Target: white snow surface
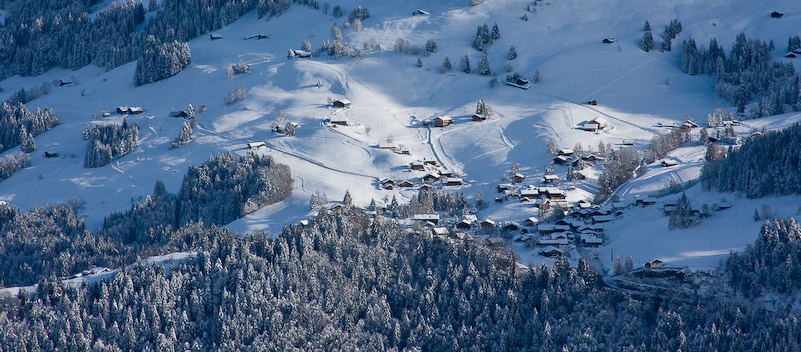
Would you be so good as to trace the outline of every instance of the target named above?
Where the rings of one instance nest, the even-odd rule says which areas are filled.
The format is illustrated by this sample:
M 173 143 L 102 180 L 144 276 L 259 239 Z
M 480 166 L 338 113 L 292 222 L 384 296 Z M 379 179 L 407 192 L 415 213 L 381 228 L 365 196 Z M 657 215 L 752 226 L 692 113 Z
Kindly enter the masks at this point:
M 0 183 L 0 198 L 24 210 L 81 196 L 88 204 L 82 214 L 89 228 L 96 230 L 111 211 L 125 211 L 151 193 L 156 180 L 162 180 L 169 192 L 177 192 L 188 166 L 202 163 L 218 153 L 246 154 L 246 142 L 263 141 L 268 145 L 258 151 L 292 167 L 293 194 L 288 200 L 261 209 L 227 225 L 234 231 L 279 233 L 283 225 L 310 217 L 309 198 L 316 190 L 327 194 L 330 200 L 339 200 L 348 189 L 356 204 L 367 206 L 371 199 L 409 198 L 416 190 L 381 190 L 377 182 L 380 178 L 415 179 L 425 173 L 408 171 L 409 162 L 431 158 L 464 176 L 465 186 L 445 188 L 465 193 L 471 200 L 479 191 L 491 203 L 500 177 L 516 161 L 528 184 L 536 185 L 552 157 L 545 154 L 547 139 L 553 139 L 562 148 L 571 148 L 577 143 L 596 149 L 600 141 L 620 148 L 621 141 L 635 141 L 635 148 L 644 149 L 662 122 L 681 122 L 688 113 L 702 124 L 716 106 L 732 110 L 729 104 L 714 95 L 710 76 L 690 76 L 679 71 L 681 41 L 691 37 L 701 46 L 714 37 L 728 50 L 738 32 L 745 32 L 748 37 L 776 41 L 773 57 L 781 61 L 787 37 L 796 34 L 800 13 L 795 1 L 695 0 L 641 4 L 622 0 L 593 4 L 577 0 L 539 2 L 536 13 L 526 13 L 526 0 L 487 0 L 473 8 L 459 2 L 360 2 L 345 0 L 339 3 L 347 10 L 361 4 L 372 12 L 359 33 L 345 28 L 343 20 L 295 4 L 282 16 L 264 22 L 252 12 L 216 33 L 225 39 L 210 41 L 206 35 L 189 42 L 193 64 L 170 79 L 134 88 L 135 61 L 110 71 L 91 66 L 75 71 L 53 69 L 38 77 L 12 77 L 0 82 L 0 101 L 18 90 L 61 79 L 75 82 L 28 103 L 28 109 L 52 107 L 62 124 L 36 137 L 37 151 L 32 154 L 32 165 Z M 801 199 L 797 196 L 751 200 L 734 195 L 703 192 L 698 185 L 686 192 L 694 204 L 719 202 L 724 197 L 734 206 L 690 229 L 667 231 L 667 219 L 656 207 L 628 209 L 620 219 L 605 226 L 610 242 L 594 252 L 611 268 L 610 255 L 633 255 L 636 266 L 657 257 L 671 265 L 716 266 L 731 251 L 739 251 L 756 238 L 760 224 L 751 218 L 754 209 L 768 203 L 780 216 L 796 216 Z M 144 107 L 144 114 L 126 117 L 140 126 L 140 146 L 132 153 L 100 169 L 83 168 L 86 144 L 81 135 L 86 124 L 122 121 L 113 111 L 119 105 Z M 486 50 L 492 69 L 502 81 L 506 64 L 528 78 L 538 69 L 543 80 L 526 91 L 501 85 L 490 89 L 489 77 L 459 72 L 460 58 L 467 54 L 475 70 L 482 55 L 470 47 L 478 25 L 498 23 L 502 36 Z M 685 182 L 698 177 L 705 149 L 693 144 L 669 155 L 680 164 L 674 167 L 649 166 L 649 172 L 615 192 L 623 199 L 655 192 L 673 180 Z M 332 25 L 342 27 L 345 40 L 358 48 L 372 37 L 386 50 L 368 53 L 364 60 L 345 58 L 286 59 L 287 50 L 308 39 L 314 47 L 331 38 Z M 641 51 L 642 24 L 648 19 L 656 37 L 674 17 L 680 20 L 685 30 L 673 41 L 673 52 Z M 190 105 L 207 105 L 208 111 L 199 116 L 194 140 L 179 149 L 167 150 L 178 133 L 184 120 L 168 116 L 171 110 Z M 528 203 L 507 202 L 491 205 L 478 216 L 499 221 L 518 221 L 538 214 Z M 439 50 L 416 67 L 417 57 L 391 51 L 398 37 L 423 47 L 428 39 L 435 39 Z M 801 120 L 800 113 L 746 121 L 737 131 L 746 137 L 750 128 L 779 129 Z M 591 169 L 568 195 L 570 201 L 592 198 L 599 169 Z M 473 123 L 469 118 L 482 96 L 496 113 L 494 120 Z M 581 124 L 597 117 L 608 119 L 610 127 L 598 133 L 583 132 Z M 423 126 L 421 121 L 442 113 L 454 118 L 454 124 L 444 128 Z M 273 123 L 299 122 L 294 137 L 280 136 L 270 130 Z M 250 65 L 251 73 L 226 78 L 226 69 L 241 59 Z M 522 263 L 548 261 L 524 246 L 515 246 Z M 224 96 L 242 85 L 249 96 L 235 105 L 225 105 Z M 410 149 L 411 156 L 376 148 L 388 138 Z M 349 126 L 332 127 L 325 119 L 338 115 L 348 116 Z M 336 109 L 327 104 L 328 98 L 352 100 L 350 108 Z M 448 75 L 438 72 L 446 55 L 455 67 Z M 505 60 L 511 45 L 517 46 L 517 60 Z M 769 13 L 780 8 L 787 14 L 781 19 L 770 19 Z M 113 116 L 94 122 L 92 116 L 106 110 Z M 265 40 L 242 40 L 257 33 L 270 36 Z M 430 12 L 431 16 L 411 16 L 418 7 Z M 61 153 L 59 158 L 45 159 L 44 151 Z M 601 44 L 603 37 L 616 37 L 615 44 Z M 555 166 L 556 173 L 563 177 L 566 167 Z M 587 105 L 589 99 L 598 99 L 598 106 Z

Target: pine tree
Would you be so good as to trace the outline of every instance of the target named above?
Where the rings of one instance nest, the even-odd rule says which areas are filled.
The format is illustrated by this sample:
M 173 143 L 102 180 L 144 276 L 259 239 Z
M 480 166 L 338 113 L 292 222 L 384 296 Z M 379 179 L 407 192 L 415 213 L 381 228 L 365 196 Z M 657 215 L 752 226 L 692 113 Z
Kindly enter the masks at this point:
M 626 257 L 624 269 L 627 272 L 633 270 L 633 261 L 631 255 L 627 255 Z
M 343 199 L 343 205 L 348 206 L 352 206 L 353 204 L 352 196 L 351 195 L 348 189 L 346 192 Z
M 623 265 L 619 256 L 618 255 L 615 259 L 613 269 L 613 271 L 615 275 L 619 275 L 623 273 L 624 271 Z
M 333 9 L 333 15 L 338 18 L 344 16 L 344 13 L 340 5 L 335 5 Z
M 418 58 L 417 61 L 416 66 L 418 67 L 422 67 L 422 63 L 421 58 Z
M 644 26 L 642 30 L 645 31 L 651 31 L 651 27 L 650 23 L 646 20 L 644 24 Z
M 36 145 L 32 134 L 28 132 L 23 126 L 20 132 L 20 144 L 21 148 L 20 150 L 24 153 L 28 153 L 32 152 L 36 150 Z
M 642 44 L 641 42 L 641 47 L 643 51 L 648 52 L 653 49 L 655 44 L 652 36 L 651 31 L 646 31 L 643 33 Z
M 541 79 L 540 74 L 538 70 L 535 70 L 535 72 L 533 78 L 533 82 L 536 84 L 541 82 Z
M 435 53 L 437 50 L 437 45 L 434 39 L 429 39 L 426 43 L 426 51 L 430 53 Z
M 460 65 L 462 72 L 466 73 L 470 73 L 471 72 L 469 59 L 467 55 L 466 55 L 462 58 L 461 63 L 461 65 Z
M 507 59 L 510 60 L 514 60 L 517 56 L 516 48 L 515 46 L 511 46 L 507 55 Z
M 479 67 L 479 74 L 484 75 L 489 75 L 490 73 L 490 65 L 486 54 L 484 54 L 480 62 Z
M 547 155 L 554 155 L 558 153 L 558 148 L 554 140 L 552 139 L 548 139 L 546 147 Z
M 442 68 L 442 72 L 447 72 L 451 70 L 452 69 L 452 65 L 448 56 L 447 55 L 444 59 Z
M 491 34 L 490 36 L 491 40 L 496 40 L 501 38 L 500 32 L 498 27 L 497 23 L 495 23 L 492 28 Z

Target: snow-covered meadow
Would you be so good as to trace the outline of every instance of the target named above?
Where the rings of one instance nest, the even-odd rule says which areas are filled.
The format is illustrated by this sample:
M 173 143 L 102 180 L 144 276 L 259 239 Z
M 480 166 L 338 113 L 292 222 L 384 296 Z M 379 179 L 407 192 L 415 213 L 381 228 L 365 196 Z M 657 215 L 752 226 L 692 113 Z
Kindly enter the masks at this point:
M 36 137 L 37 151 L 32 154 L 32 165 L 0 183 L 0 198 L 24 210 L 81 196 L 87 203 L 82 215 L 91 229 L 98 229 L 111 211 L 125 211 L 151 193 L 157 179 L 164 182 L 169 192 L 177 192 L 189 164 L 198 165 L 217 153 L 246 154 L 248 142 L 264 141 L 268 147 L 257 150 L 292 168 L 294 193 L 288 200 L 261 209 L 227 226 L 235 231 L 278 233 L 284 225 L 310 217 L 309 199 L 317 190 L 339 201 L 348 190 L 359 206 L 396 197 L 406 202 L 416 189 L 383 190 L 377 181 L 387 178 L 399 180 L 420 178 L 425 173 L 409 170 L 409 163 L 429 158 L 462 175 L 466 185 L 443 189 L 462 192 L 471 200 L 479 191 L 490 203 L 502 176 L 516 162 L 528 185 L 537 185 L 552 157 L 546 154 L 546 142 L 551 138 L 562 148 L 596 148 L 600 142 L 619 148 L 624 140 L 643 150 L 655 133 L 666 130 L 657 124 L 683 121 L 689 113 L 703 126 L 707 114 L 717 107 L 734 108 L 713 94 L 710 76 L 690 76 L 679 71 L 682 40 L 693 37 L 700 45 L 715 37 L 727 50 L 738 33 L 777 43 L 772 55 L 782 61 L 787 36 L 798 34 L 801 13 L 791 0 L 768 2 L 690 0 L 635 5 L 621 0 L 591 4 L 578 0 L 538 1 L 535 12 L 526 11 L 529 0 L 489 0 L 470 8 L 466 1 L 437 3 L 423 1 L 362 3 L 346 0 L 339 3 L 348 10 L 362 4 L 372 12 L 358 33 L 344 26 L 344 21 L 309 8 L 295 5 L 281 16 L 265 22 L 252 13 L 215 33 L 224 39 L 211 41 L 206 35 L 191 41 L 192 65 L 173 78 L 134 88 L 134 62 L 110 71 L 91 66 L 75 71 L 53 69 L 38 77 L 12 77 L 1 82 L 0 101 L 19 89 L 61 79 L 75 82 L 28 103 L 29 109 L 52 107 L 63 124 Z M 697 185 L 686 192 L 693 204 L 720 202 L 724 198 L 733 205 L 692 228 L 668 231 L 667 219 L 658 207 L 632 208 L 605 227 L 609 242 L 595 251 L 608 268 L 615 256 L 633 255 L 635 266 L 658 257 L 670 265 L 715 266 L 732 251 L 740 251 L 757 236 L 760 224 L 752 219 L 753 211 L 767 203 L 777 215 L 798 217 L 801 196 L 749 200 L 737 195 L 704 192 Z M 139 149 L 105 167 L 90 169 L 82 167 L 86 144 L 81 135 L 86 123 L 121 122 L 123 115 L 93 120 L 102 110 L 112 112 L 119 105 L 144 107 L 144 114 L 126 117 L 141 128 Z M 615 193 L 623 200 L 660 191 L 672 180 L 685 182 L 698 178 L 705 149 L 692 143 L 669 156 L 680 163 L 671 169 L 652 164 L 645 175 L 629 182 Z M 475 73 L 482 54 L 471 48 L 477 25 L 497 23 L 502 35 L 485 49 L 493 72 L 503 82 L 506 66 L 530 79 L 538 70 L 543 81 L 526 90 L 489 84 L 491 77 Z M 287 52 L 308 39 L 315 48 L 332 37 L 334 23 L 343 30 L 344 40 L 358 49 L 373 38 L 384 50 L 367 52 L 365 59 L 287 58 Z M 642 25 L 648 19 L 656 35 L 674 18 L 684 25 L 670 52 L 641 51 Z M 178 134 L 183 120 L 169 114 L 190 104 L 208 107 L 199 117 L 194 140 L 181 148 L 169 150 L 170 143 Z M 479 213 L 479 218 L 516 222 L 537 214 L 532 205 L 510 201 L 491 205 Z M 736 131 L 746 137 L 751 128 L 779 129 L 801 120 L 799 113 L 747 121 Z M 598 170 L 589 169 L 587 180 L 564 185 L 570 200 L 592 199 Z M 398 37 L 421 47 L 432 38 L 439 49 L 425 58 L 392 51 Z M 493 107 L 495 118 L 484 123 L 470 120 L 480 97 Z M 598 133 L 584 132 L 580 125 L 597 117 L 606 117 L 611 126 Z M 230 106 L 223 103 L 226 94 L 244 85 L 248 97 Z M 250 65 L 251 73 L 227 78 L 227 68 L 241 60 Z M 452 116 L 454 124 L 441 129 L 421 123 L 438 115 Z M 377 148 L 377 144 L 390 140 L 409 149 L 411 156 Z M 272 132 L 272 126 L 299 123 L 295 136 L 288 137 Z M 516 247 L 523 263 L 545 260 L 524 246 Z M 343 109 L 331 107 L 328 99 L 349 99 L 353 106 Z M 461 73 L 458 62 L 467 54 L 474 73 Z M 348 126 L 333 126 L 327 119 L 347 116 Z M 445 75 L 440 70 L 446 55 L 454 68 Z M 781 19 L 771 19 L 769 13 L 779 8 L 788 13 Z M 517 46 L 518 58 L 506 60 L 510 46 Z M 411 16 L 418 7 L 432 13 L 427 16 Z M 257 34 L 268 35 L 267 40 L 242 39 Z M 45 158 L 44 152 L 59 152 L 60 158 Z M 568 169 L 555 165 L 555 172 L 561 177 Z M 601 43 L 605 37 L 615 37 L 615 44 Z M 597 98 L 597 107 L 586 103 Z

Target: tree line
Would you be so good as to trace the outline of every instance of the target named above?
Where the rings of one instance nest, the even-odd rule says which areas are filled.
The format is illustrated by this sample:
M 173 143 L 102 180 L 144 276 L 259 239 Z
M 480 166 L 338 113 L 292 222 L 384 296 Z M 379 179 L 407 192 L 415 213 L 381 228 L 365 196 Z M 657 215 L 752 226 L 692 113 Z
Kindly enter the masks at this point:
M 801 193 L 801 130 L 801 125 L 795 124 L 782 130 L 776 131 L 767 131 L 759 135 L 752 136 L 739 148 L 730 150 L 725 158 L 711 161 L 705 164 L 701 172 L 700 180 L 707 189 L 715 189 L 721 192 L 741 192 L 750 198 L 758 198 L 772 195 L 776 196 Z
M 536 351 L 747 350 L 797 349 L 801 328 L 798 321 L 782 311 L 774 313 L 706 295 L 690 304 L 652 298 L 637 298 L 603 287 L 596 272 L 582 259 L 572 268 L 565 258 L 557 259 L 553 268 L 544 265 L 521 268 L 510 251 L 489 248 L 469 241 L 453 241 L 398 227 L 394 221 L 369 214 L 349 206 L 335 212 L 322 211 L 308 226 L 289 225 L 274 239 L 261 234 L 239 237 L 226 230 L 194 224 L 192 231 L 208 236 L 202 250 L 187 261 L 168 267 L 143 264 L 126 267 L 107 281 L 72 287 L 52 278 L 40 279 L 37 292 L 20 291 L 19 297 L 4 296 L 0 324 L 0 346 L 7 349 L 88 350 L 273 350 L 338 351 L 343 350 L 394 351 L 526 350 Z
M 771 62 L 770 51 L 774 48 L 773 40 L 768 43 L 758 40 L 746 38 L 745 33 L 739 33 L 727 55 L 715 38 L 710 40 L 708 47 L 698 46 L 692 37 L 683 43 L 681 62 L 681 70 L 691 75 L 709 75 L 715 78 L 714 89 L 717 95 L 731 102 L 745 119 L 751 119 L 801 110 L 801 94 L 799 90 L 799 78 L 792 63 Z M 754 103 L 750 109 L 746 109 L 746 105 L 753 101 Z M 788 48 L 793 45 L 792 36 Z

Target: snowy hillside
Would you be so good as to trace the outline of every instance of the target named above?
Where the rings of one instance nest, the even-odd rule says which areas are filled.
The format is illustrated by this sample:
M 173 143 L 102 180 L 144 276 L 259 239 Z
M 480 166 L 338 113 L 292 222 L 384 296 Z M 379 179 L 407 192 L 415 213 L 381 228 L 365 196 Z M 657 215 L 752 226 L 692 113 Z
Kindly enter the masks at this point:
M 695 0 L 638 4 L 620 0 L 596 3 L 574 0 L 538 1 L 529 12 L 525 0 L 489 0 L 470 8 L 465 1 L 432 2 L 422 1 L 365 3 L 349 0 L 338 3 L 347 10 L 362 5 L 371 12 L 358 32 L 343 25 L 347 17 L 337 18 L 307 7 L 293 5 L 285 14 L 265 22 L 252 13 L 214 33 L 218 41 L 205 35 L 189 42 L 193 64 L 171 79 L 134 87 L 135 61 L 109 71 L 92 66 L 73 71 L 55 68 L 37 77 L 12 77 L 0 82 L 2 101 L 19 89 L 60 80 L 72 82 L 26 104 L 31 109 L 53 107 L 62 125 L 36 137 L 32 165 L 0 183 L 0 199 L 25 210 L 78 196 L 88 202 L 82 215 L 91 229 L 99 229 L 109 212 L 127 210 L 153 192 L 156 181 L 163 180 L 168 192 L 177 192 L 187 169 L 225 151 L 244 156 L 249 142 L 264 142 L 267 147 L 256 150 L 290 166 L 295 185 L 289 200 L 260 209 L 228 225 L 234 231 L 279 233 L 284 225 L 312 217 L 309 207 L 311 195 L 319 191 L 338 202 L 348 190 L 358 205 L 367 206 L 372 199 L 386 203 L 394 196 L 407 203 L 417 188 L 387 190 L 378 183 L 383 179 L 418 181 L 426 173 L 409 169 L 411 163 L 428 158 L 463 177 L 464 186 L 442 186 L 442 190 L 463 192 L 471 202 L 479 191 L 491 204 L 502 176 L 517 162 L 527 185 L 538 186 L 552 157 L 546 154 L 546 142 L 552 138 L 559 148 L 597 149 L 599 143 L 644 150 L 654 134 L 667 130 L 659 125 L 683 122 L 690 113 L 701 125 L 715 108 L 735 109 L 714 94 L 710 76 L 690 76 L 680 71 L 681 41 L 690 38 L 704 44 L 714 37 L 727 51 L 738 33 L 777 44 L 772 57 L 799 65 L 800 59 L 783 59 L 786 38 L 798 34 L 801 13 L 793 0 L 767 2 Z M 627 209 L 621 217 L 605 226 L 609 243 L 595 250 L 607 269 L 615 256 L 633 255 L 636 266 L 657 258 L 674 265 L 715 266 L 732 251 L 741 250 L 756 237 L 760 224 L 751 218 L 754 209 L 768 203 L 778 215 L 797 217 L 800 196 L 746 200 L 735 195 L 704 192 L 697 185 L 686 192 L 694 204 L 721 202 L 722 197 L 734 205 L 690 229 L 668 231 L 667 218 L 656 207 Z M 140 127 L 138 149 L 104 167 L 89 169 L 82 166 L 87 143 L 81 136 L 86 124 L 119 122 L 124 118 Z M 635 195 L 653 195 L 672 181 L 687 182 L 698 178 L 705 149 L 691 142 L 669 156 L 680 164 L 667 169 L 652 163 L 645 175 L 629 182 L 614 193 L 623 201 L 633 201 Z M 314 49 L 333 39 L 332 26 L 341 27 L 344 39 L 358 49 L 373 39 L 383 50 L 366 50 L 365 59 L 320 57 L 287 59 L 287 51 L 308 40 Z M 656 34 L 674 18 L 684 25 L 670 52 L 640 50 L 643 22 L 649 21 Z M 491 70 L 502 82 L 491 88 L 490 77 L 476 73 L 483 54 L 470 47 L 478 26 L 498 24 L 501 37 L 485 48 Z M 480 211 L 477 218 L 519 222 L 538 213 L 530 204 L 507 200 Z M 198 116 L 194 140 L 172 151 L 169 143 L 177 137 L 184 120 L 169 114 L 190 105 L 205 105 L 208 110 Z M 562 184 L 569 201 L 592 200 L 600 167 L 589 168 L 586 180 Z M 801 120 L 801 114 L 787 114 L 747 122 L 736 131 L 746 137 L 752 128 L 779 129 Z M 398 37 L 421 48 L 433 38 L 438 50 L 427 57 L 393 52 Z M 505 86 L 506 66 L 530 80 L 538 70 L 542 81 L 526 90 Z M 482 97 L 496 114 L 489 121 L 475 122 L 470 119 Z M 599 132 L 585 132 L 581 125 L 602 116 L 610 126 Z M 516 247 L 523 263 L 546 260 L 522 245 Z M 223 98 L 241 86 L 248 92 L 245 99 L 228 106 Z M 227 78 L 227 69 L 241 60 L 250 65 L 250 72 Z M 453 118 L 453 125 L 441 128 L 422 123 L 443 114 Z M 282 136 L 271 129 L 291 122 L 299 124 L 294 136 Z M 116 115 L 117 106 L 139 106 L 145 110 L 141 115 Z M 377 147 L 389 140 L 408 149 L 410 156 Z M 467 54 L 474 72 L 461 73 L 458 63 Z M 351 107 L 334 108 L 328 100 L 350 99 Z M 447 56 L 454 66 L 448 74 L 439 72 Z M 782 19 L 773 19 L 768 15 L 776 9 L 787 13 Z M 554 166 L 555 173 L 563 179 L 568 167 Z M 506 59 L 510 47 L 515 45 L 518 57 Z M 428 11 L 430 15 L 412 16 L 416 9 Z M 346 126 L 330 123 L 346 116 Z M 44 152 L 61 154 L 59 158 L 45 158 Z M 601 43 L 607 36 L 616 38 L 613 44 Z M 112 115 L 93 119 L 103 111 Z

